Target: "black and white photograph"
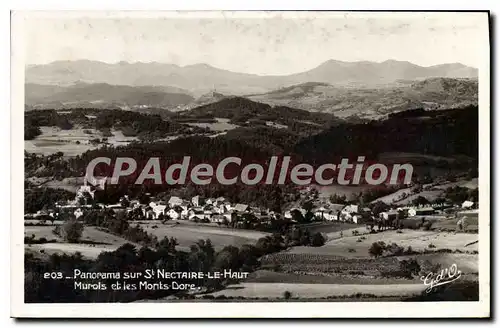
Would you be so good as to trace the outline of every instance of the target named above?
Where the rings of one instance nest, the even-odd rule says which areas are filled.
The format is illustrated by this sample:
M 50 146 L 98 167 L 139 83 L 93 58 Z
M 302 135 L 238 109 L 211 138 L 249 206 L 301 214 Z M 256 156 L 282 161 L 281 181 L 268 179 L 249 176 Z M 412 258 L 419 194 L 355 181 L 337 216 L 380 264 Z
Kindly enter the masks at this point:
M 337 317 L 396 316 L 429 316 L 488 317 L 490 313 L 490 98 L 489 12 L 484 12 L 174 11 L 143 12 L 12 11 L 12 264 L 17 272 L 13 277 L 13 313 L 17 316 L 100 316 L 231 317 L 242 315 L 271 317 L 273 309 L 288 305 L 297 316 Z M 107 307 L 117 302 L 125 308 Z M 162 313 L 152 314 L 162 304 Z

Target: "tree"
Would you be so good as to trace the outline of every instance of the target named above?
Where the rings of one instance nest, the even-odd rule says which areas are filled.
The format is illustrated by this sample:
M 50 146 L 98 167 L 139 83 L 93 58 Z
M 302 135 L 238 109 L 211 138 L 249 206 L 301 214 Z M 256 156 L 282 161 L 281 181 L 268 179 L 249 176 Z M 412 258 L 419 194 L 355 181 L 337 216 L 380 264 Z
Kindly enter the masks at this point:
M 214 264 L 214 268 L 219 271 L 227 269 L 236 270 L 240 267 L 239 249 L 234 246 L 225 246 L 222 250 L 217 253 L 215 259 Z
M 400 270 L 404 273 L 410 277 L 413 275 L 417 275 L 421 272 L 421 268 L 418 262 L 414 259 L 409 259 L 411 260 L 402 260 L 400 263 Z
M 67 241 L 71 243 L 73 243 L 78 242 L 81 237 L 83 233 L 84 227 L 82 223 L 74 219 L 68 221 L 62 225 L 61 233 L 61 237 L 65 239 Z
M 307 201 L 302 204 L 302 208 L 308 212 L 312 211 L 312 210 L 314 206 L 312 202 L 311 201 Z
M 346 204 L 347 202 L 347 197 L 344 195 L 340 196 L 336 194 L 332 194 L 329 199 L 331 203 L 336 204 Z
M 381 213 L 386 211 L 391 207 L 385 203 L 381 201 L 377 201 L 374 205 L 373 204 L 372 211 L 375 216 L 377 216 Z
M 422 196 L 419 196 L 415 199 L 414 199 L 412 203 L 415 205 L 425 205 L 429 204 L 429 202 L 426 198 Z
M 376 257 L 376 258 L 382 255 L 386 247 L 385 243 L 381 241 L 377 242 L 374 242 L 369 249 L 369 254 L 372 256 Z
M 120 200 L 121 206 L 125 208 L 129 207 L 131 203 L 129 199 L 126 197 L 122 197 Z
M 81 196 L 78 197 L 78 203 L 81 205 L 89 205 L 93 204 L 93 198 L 91 194 L 88 192 L 86 191 L 82 193 Z
M 292 295 L 291 296 L 291 292 L 287 291 L 286 290 L 283 294 L 283 297 L 286 299 L 290 299 Z
M 319 232 L 316 232 L 312 237 L 311 242 L 311 246 L 315 247 L 319 247 L 324 245 L 326 241 L 325 237 Z
M 297 209 L 291 210 L 292 220 L 296 222 L 301 223 L 305 221 L 305 219 L 301 212 Z

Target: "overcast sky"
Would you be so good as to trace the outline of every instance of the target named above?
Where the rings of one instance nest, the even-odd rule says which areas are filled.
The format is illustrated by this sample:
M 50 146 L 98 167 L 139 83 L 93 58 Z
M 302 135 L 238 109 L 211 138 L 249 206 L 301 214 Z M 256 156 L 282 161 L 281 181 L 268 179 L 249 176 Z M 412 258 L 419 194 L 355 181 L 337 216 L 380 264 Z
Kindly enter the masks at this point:
M 305 12 L 299 13 L 287 12 L 262 14 L 256 13 L 214 13 L 155 13 L 153 18 L 151 14 L 143 13 L 122 13 L 106 16 L 101 13 L 84 16 L 80 13 L 64 14 L 34 14 L 25 19 L 26 64 L 41 64 L 59 60 L 89 59 L 112 63 L 121 61 L 174 63 L 181 66 L 202 63 L 233 71 L 266 75 L 295 73 L 313 68 L 330 59 L 346 61 L 374 61 L 379 62 L 390 59 L 407 61 L 424 66 L 458 62 L 477 68 L 487 33 L 487 14 L 468 13 L 350 13 Z

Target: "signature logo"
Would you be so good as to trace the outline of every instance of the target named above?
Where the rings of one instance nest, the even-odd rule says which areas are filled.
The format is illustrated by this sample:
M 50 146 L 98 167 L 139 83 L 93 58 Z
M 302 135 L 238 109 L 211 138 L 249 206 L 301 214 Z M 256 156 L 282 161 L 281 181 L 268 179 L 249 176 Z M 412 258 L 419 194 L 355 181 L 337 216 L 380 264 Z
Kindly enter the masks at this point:
M 429 293 L 435 288 L 442 285 L 448 284 L 460 278 L 461 276 L 461 272 L 458 268 L 456 264 L 452 264 L 449 268 L 446 268 L 437 273 L 430 272 L 426 276 L 422 276 L 419 278 L 423 281 L 424 285 L 430 287 L 425 290 Z

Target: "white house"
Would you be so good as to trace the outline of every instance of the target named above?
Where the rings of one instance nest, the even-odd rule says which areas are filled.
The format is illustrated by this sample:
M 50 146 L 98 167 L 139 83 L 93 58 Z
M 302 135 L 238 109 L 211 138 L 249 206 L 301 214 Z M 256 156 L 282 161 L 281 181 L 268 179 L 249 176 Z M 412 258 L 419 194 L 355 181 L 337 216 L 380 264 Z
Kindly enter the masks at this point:
M 249 206 L 245 204 L 236 204 L 233 209 L 234 211 L 242 213 L 247 211 L 249 208 Z
M 358 205 L 347 205 L 347 207 L 346 205 L 342 211 L 346 213 L 357 213 L 359 212 Z
M 154 213 L 156 219 L 158 219 L 160 215 L 161 214 L 165 214 L 165 211 L 167 207 L 166 205 L 154 205 L 156 206 L 151 206 L 151 208 Z
M 328 221 L 337 221 L 338 219 L 338 215 L 336 213 L 332 212 L 325 212 L 323 215 L 324 219 Z
M 168 205 L 171 207 L 175 206 L 179 206 L 183 204 L 183 200 L 179 197 L 175 196 L 171 196 L 168 202 Z
M 474 202 L 470 201 L 464 201 L 461 206 L 463 208 L 472 208 L 472 207 L 474 204 Z

